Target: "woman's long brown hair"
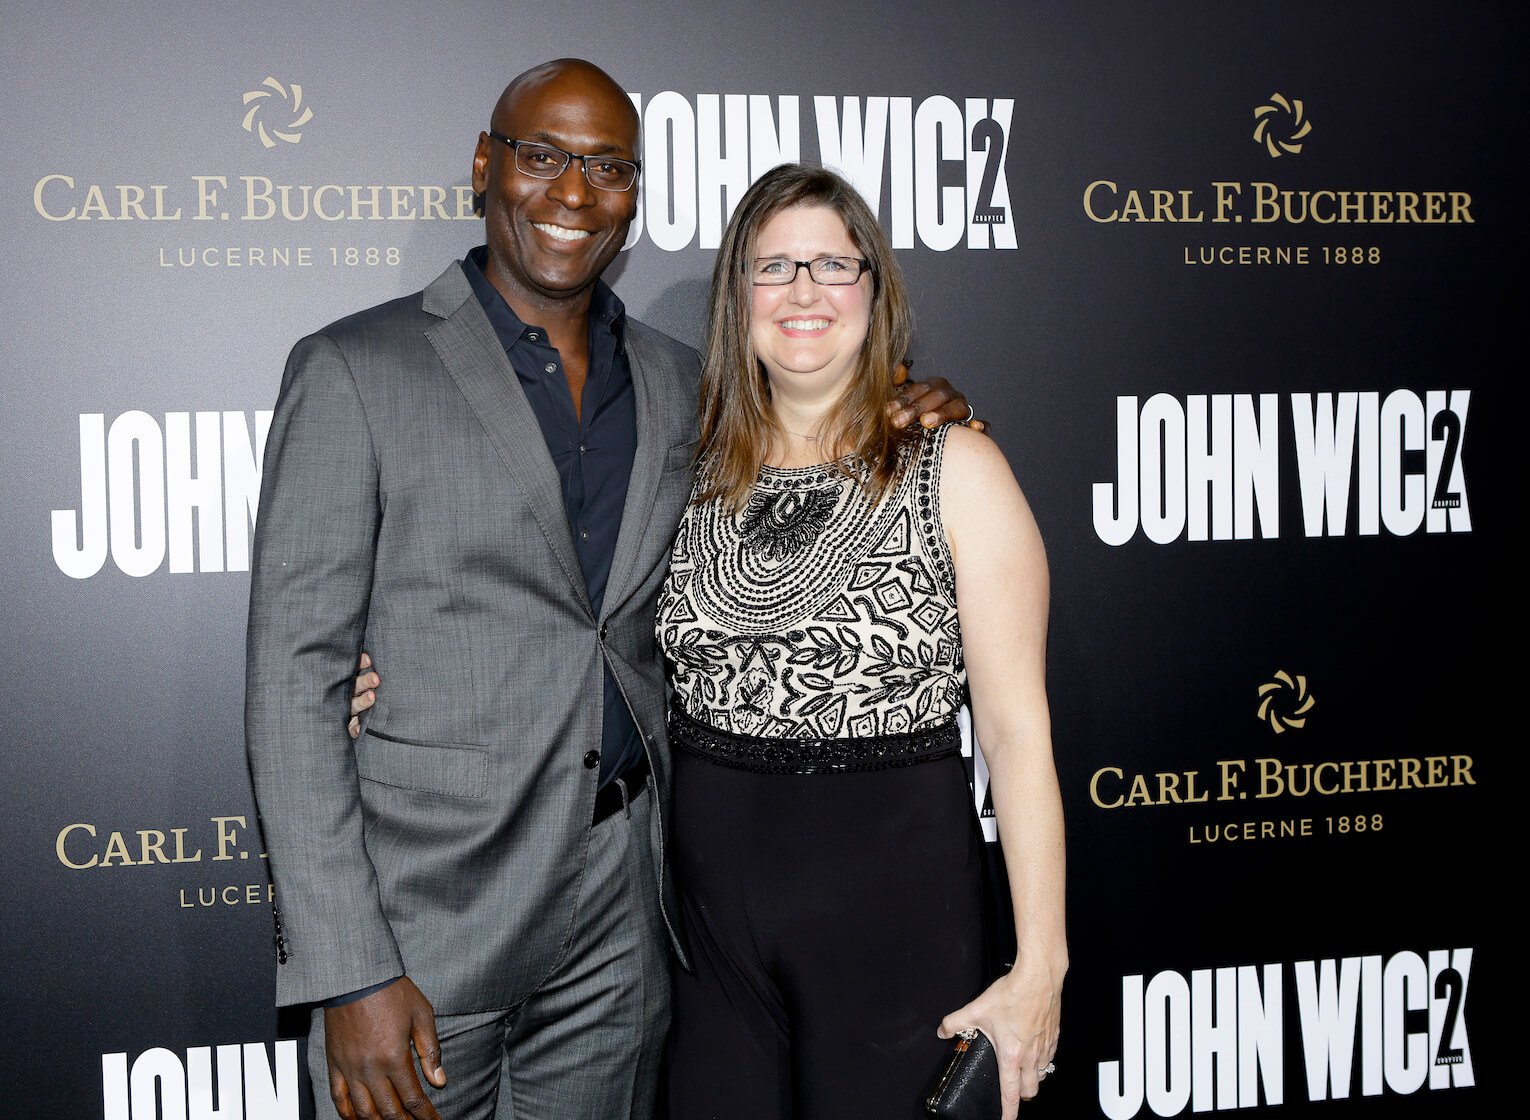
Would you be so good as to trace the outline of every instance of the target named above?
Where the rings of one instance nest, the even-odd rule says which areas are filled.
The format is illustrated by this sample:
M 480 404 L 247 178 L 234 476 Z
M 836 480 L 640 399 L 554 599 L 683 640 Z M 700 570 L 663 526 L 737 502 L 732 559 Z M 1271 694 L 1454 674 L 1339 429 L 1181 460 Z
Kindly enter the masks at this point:
M 700 390 L 701 440 L 697 459 L 702 480 L 696 501 L 721 499 L 732 512 L 742 507 L 772 446 L 787 435 L 771 413 L 769 381 L 752 345 L 750 329 L 752 294 L 749 267 L 761 228 L 774 216 L 793 207 L 823 206 L 839 214 L 856 249 L 871 265 L 873 291 L 869 330 L 849 385 L 825 418 L 818 439 L 831 458 L 857 457 L 863 470 L 852 474 L 875 499 L 883 495 L 899 474 L 899 445 L 916 433 L 893 427 L 884 407 L 896 395 L 891 372 L 905 357 L 912 337 L 912 315 L 903 278 L 887 238 L 870 209 L 850 183 L 831 170 L 787 163 L 770 170 L 749 189 L 734 212 L 718 252 L 713 274 L 710 328 Z

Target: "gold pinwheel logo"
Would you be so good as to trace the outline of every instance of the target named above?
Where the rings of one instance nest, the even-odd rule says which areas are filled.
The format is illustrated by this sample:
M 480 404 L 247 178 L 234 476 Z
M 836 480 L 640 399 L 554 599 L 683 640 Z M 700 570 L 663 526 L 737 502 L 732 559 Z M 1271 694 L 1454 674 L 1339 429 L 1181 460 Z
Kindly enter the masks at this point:
M 1314 707 L 1315 699 L 1308 691 L 1306 677 L 1302 675 L 1293 675 L 1281 670 L 1274 673 L 1274 679 L 1259 686 L 1258 693 L 1261 698 L 1257 714 L 1259 719 L 1268 723 L 1275 733 L 1280 734 L 1289 728 L 1302 728 L 1306 722 L 1306 714 Z
M 265 148 L 275 148 L 277 140 L 295 144 L 301 141 L 300 129 L 313 117 L 312 109 L 303 105 L 303 89 L 298 83 L 285 85 L 273 77 L 267 77 L 258 89 L 243 94 L 243 102 L 248 108 L 242 123 L 244 130 L 256 135 Z M 267 108 L 278 112 L 277 97 L 287 108 L 282 116 L 290 115 L 290 120 L 284 126 L 267 129 L 265 121 L 259 118 Z
M 1300 99 L 1288 99 L 1280 93 L 1273 93 L 1268 103 L 1258 106 L 1254 111 L 1256 124 L 1252 139 L 1265 147 L 1271 157 L 1278 158 L 1283 154 L 1298 154 L 1302 148 L 1301 140 L 1311 132 L 1311 123 L 1305 119 L 1303 103 Z

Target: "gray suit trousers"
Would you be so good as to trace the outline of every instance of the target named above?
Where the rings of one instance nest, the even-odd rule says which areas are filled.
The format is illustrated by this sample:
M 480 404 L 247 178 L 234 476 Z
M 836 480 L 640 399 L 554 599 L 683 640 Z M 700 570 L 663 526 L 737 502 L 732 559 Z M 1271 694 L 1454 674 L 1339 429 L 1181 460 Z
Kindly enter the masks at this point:
M 588 861 L 578 899 L 573 938 L 550 974 L 517 1006 L 506 1009 L 436 1017 L 448 1085 L 438 1091 L 421 1081 L 443 1120 L 651 1120 L 659 1065 L 671 1013 L 667 945 L 649 839 L 653 801 L 650 786 L 630 804 L 630 816 L 619 812 L 592 828 Z M 338 1120 L 328 1090 L 323 1011 L 315 1009 L 309 1041 L 309 1064 L 319 1120 Z

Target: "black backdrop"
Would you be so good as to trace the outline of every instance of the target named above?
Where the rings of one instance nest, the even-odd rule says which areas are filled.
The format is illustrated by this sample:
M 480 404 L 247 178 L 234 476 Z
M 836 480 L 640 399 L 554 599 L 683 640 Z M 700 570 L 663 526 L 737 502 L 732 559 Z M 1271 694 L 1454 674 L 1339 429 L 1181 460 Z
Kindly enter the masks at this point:
M 205 1115 L 213 1082 L 221 1119 L 299 1116 L 298 1023 L 271 1012 L 271 926 L 239 731 L 250 492 L 284 354 L 295 338 L 344 313 L 421 286 L 480 236 L 463 203 L 471 146 L 502 83 L 536 60 L 581 53 L 614 72 L 644 109 L 650 167 L 643 228 L 612 274 L 635 315 L 699 344 L 712 243 L 706 231 L 736 197 L 715 184 L 763 172 L 795 121 L 801 157 L 858 162 L 901 246 L 919 310 L 918 369 L 949 374 L 991 419 L 1046 534 L 1055 582 L 1049 681 L 1069 831 L 1071 950 L 1059 1070 L 1034 1108 L 1052 1115 L 1164 1115 L 1276 1103 L 1284 1115 L 1471 1115 L 1517 1084 L 1496 1060 L 1516 958 L 1493 931 L 1508 880 L 1516 655 L 1491 652 L 1519 618 L 1507 575 L 1510 458 L 1522 401 L 1509 347 L 1522 302 L 1523 209 L 1509 164 L 1521 138 L 1523 20 L 1511 4 L 1136 3 L 759 6 L 337 3 L 318 8 L 275 0 L 263 5 L 18 3 L 5 12 L 2 207 L 10 237 L 0 502 L 0 686 L 7 778 L 3 785 L 8 1115 L 139 1120 Z M 1127 408 L 1144 447 L 1143 526 L 1107 544 L 1119 500 L 1118 414 Z M 1303 487 L 1320 487 L 1327 464 L 1329 519 L 1309 532 Z M 1124 1003 L 1145 986 L 1148 1010 L 1123 1026 Z M 1208 500 L 1207 532 L 1176 513 Z

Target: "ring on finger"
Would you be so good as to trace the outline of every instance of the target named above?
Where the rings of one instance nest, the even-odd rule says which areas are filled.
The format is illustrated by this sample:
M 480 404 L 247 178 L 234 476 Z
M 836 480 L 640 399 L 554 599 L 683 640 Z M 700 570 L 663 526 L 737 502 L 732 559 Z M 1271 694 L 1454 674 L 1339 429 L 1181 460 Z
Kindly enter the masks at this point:
M 1055 1073 L 1056 1069 L 1055 1062 L 1049 1062 L 1045 1067 L 1038 1067 L 1037 1071 L 1039 1075 L 1043 1077 Z

